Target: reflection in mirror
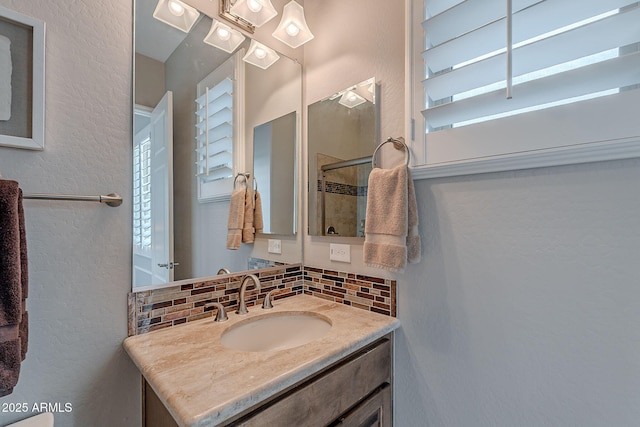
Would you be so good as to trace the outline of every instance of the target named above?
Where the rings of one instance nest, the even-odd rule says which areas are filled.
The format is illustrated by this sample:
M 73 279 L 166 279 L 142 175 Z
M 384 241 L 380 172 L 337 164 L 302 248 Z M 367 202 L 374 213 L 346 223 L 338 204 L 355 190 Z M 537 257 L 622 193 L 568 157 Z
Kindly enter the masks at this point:
M 292 112 L 284 116 L 275 119 L 254 128 L 254 146 L 253 150 L 254 160 L 253 164 L 254 178 L 262 198 L 263 234 L 290 234 L 295 233 L 295 204 L 291 194 L 296 194 L 295 148 L 296 144 L 296 113 Z
M 215 21 L 202 13 L 187 33 L 152 18 L 158 0 L 136 0 L 135 45 L 134 186 L 134 271 L 133 286 L 138 289 L 164 286 L 167 282 L 213 276 L 222 268 L 237 271 L 248 270 L 250 259 L 259 260 L 258 266 L 265 267 L 265 262 L 301 262 L 301 241 L 295 240 L 287 247 L 300 246 L 279 258 L 271 258 L 266 249 L 266 240 L 231 251 L 225 249 L 229 208 L 229 197 L 235 173 L 253 173 L 253 131 L 256 126 L 291 112 L 301 111 L 301 67 L 297 62 L 283 55 L 266 71 L 241 60 L 252 40 L 248 37 L 230 53 L 205 42 Z M 290 225 L 285 234 L 293 235 L 295 217 L 292 213 L 289 217 Z M 296 192 L 288 193 L 288 202 L 295 204 Z M 212 106 L 211 114 L 202 110 L 204 104 Z M 287 176 L 285 186 L 296 176 Z M 271 173 L 273 181 L 279 177 Z M 207 89 L 212 98 L 207 100 Z
M 308 106 L 308 142 L 309 182 L 317 185 L 309 185 L 309 234 L 319 236 L 329 235 L 344 237 L 364 237 L 365 213 L 368 176 L 371 169 L 371 158 L 378 139 L 378 88 L 373 77 L 350 87 Z

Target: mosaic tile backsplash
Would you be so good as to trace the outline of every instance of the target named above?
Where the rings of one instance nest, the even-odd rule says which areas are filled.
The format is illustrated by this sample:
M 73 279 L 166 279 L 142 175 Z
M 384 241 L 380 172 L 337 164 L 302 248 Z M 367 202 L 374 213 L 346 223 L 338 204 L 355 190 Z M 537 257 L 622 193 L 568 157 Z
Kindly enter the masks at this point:
M 390 316 L 396 317 L 396 281 L 382 278 L 332 270 L 304 266 L 304 273 L 305 293 L 318 297 L 362 309 Z
M 249 271 L 260 278 L 261 286 L 260 293 L 251 287 L 247 290 L 246 303 L 248 307 L 261 304 L 267 293 L 277 289 L 273 299 L 276 300 L 303 293 L 385 315 L 396 316 L 396 281 L 387 279 L 311 267 L 303 267 L 300 263 L 259 269 Z M 204 308 L 210 302 L 220 302 L 229 310 L 236 310 L 238 303 L 238 293 L 245 271 L 240 274 L 209 278 L 208 280 L 148 291 L 130 292 L 128 300 L 129 312 L 129 336 L 136 335 L 213 316 L 216 311 L 215 307 Z

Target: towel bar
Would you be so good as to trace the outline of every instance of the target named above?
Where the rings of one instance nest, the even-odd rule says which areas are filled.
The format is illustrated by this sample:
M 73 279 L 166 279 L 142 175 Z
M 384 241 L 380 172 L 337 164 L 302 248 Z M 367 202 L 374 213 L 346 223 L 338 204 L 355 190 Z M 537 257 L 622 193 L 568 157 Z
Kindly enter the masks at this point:
M 55 194 L 24 194 L 23 199 L 57 200 L 72 201 L 88 201 L 104 203 L 109 206 L 113 207 L 117 207 L 121 205 L 123 201 L 122 197 L 115 193 L 111 193 L 107 195 L 90 196 Z
M 238 178 L 243 177 L 245 181 L 245 185 L 247 185 L 249 180 L 250 178 L 251 180 L 251 174 L 247 172 L 243 173 L 241 172 L 236 175 L 235 180 L 234 178 L 233 188 L 236 189 L 236 185 L 238 181 Z M 254 192 L 255 191 L 257 191 L 258 187 L 257 181 L 254 176 L 253 181 Z
M 388 143 L 392 142 L 395 148 L 399 150 L 404 149 L 406 156 L 406 166 L 409 166 L 411 154 L 408 147 L 405 142 L 403 137 L 395 138 L 389 137 L 377 146 L 373 153 L 371 162 L 372 164 L 372 168 L 376 167 L 375 161 L 378 150 L 384 145 Z

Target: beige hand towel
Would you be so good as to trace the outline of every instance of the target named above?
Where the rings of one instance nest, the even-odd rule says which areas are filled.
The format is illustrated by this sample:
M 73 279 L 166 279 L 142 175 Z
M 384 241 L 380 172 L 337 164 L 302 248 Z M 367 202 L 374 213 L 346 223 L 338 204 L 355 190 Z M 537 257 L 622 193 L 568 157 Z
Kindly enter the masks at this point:
M 256 233 L 262 233 L 264 225 L 263 222 L 263 218 L 261 198 L 260 194 L 256 189 L 255 194 L 254 222 L 253 220 L 254 228 Z
M 246 190 L 243 188 L 237 190 L 233 190 L 231 196 L 228 222 L 228 226 L 227 249 L 234 250 L 239 249 L 241 244 L 244 221 Z
M 255 205 L 254 192 L 252 189 L 247 189 L 245 194 L 244 211 L 244 217 L 242 231 L 242 243 L 253 243 L 255 239 L 254 216 L 254 209 Z
M 402 165 L 390 170 L 375 168 L 371 171 L 369 178 L 365 230 L 364 261 L 366 265 L 395 272 L 400 271 L 406 266 L 407 261 L 414 263 L 419 262 L 421 256 L 420 237 L 418 233 L 418 219 L 415 193 L 410 172 L 406 166 Z

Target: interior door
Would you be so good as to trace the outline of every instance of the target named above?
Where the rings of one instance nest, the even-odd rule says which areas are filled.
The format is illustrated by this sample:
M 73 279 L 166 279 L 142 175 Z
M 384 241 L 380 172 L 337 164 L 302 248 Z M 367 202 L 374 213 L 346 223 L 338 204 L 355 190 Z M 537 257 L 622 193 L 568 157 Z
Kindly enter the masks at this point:
M 151 143 L 150 147 L 151 175 L 151 235 L 152 247 L 151 251 L 152 283 L 165 283 L 173 280 L 175 263 L 174 256 L 173 213 L 173 107 L 172 92 L 168 90 L 151 113 Z

